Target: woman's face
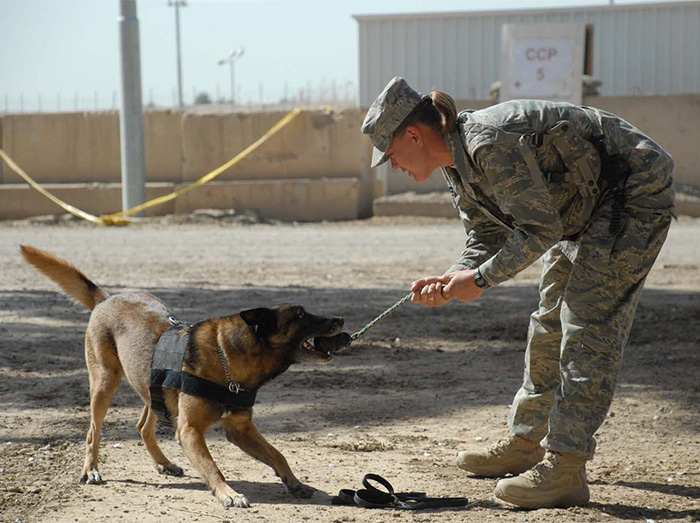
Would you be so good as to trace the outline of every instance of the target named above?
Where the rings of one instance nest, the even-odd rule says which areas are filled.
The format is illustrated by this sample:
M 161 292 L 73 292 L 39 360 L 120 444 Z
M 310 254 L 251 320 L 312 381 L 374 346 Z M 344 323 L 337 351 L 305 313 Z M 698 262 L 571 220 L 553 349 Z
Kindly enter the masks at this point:
M 390 145 L 387 151 L 391 165 L 394 170 L 399 169 L 407 173 L 418 183 L 422 183 L 426 181 L 435 168 L 431 165 L 429 152 L 423 139 L 422 129 L 412 126 L 406 129 L 402 134 L 394 136 Z

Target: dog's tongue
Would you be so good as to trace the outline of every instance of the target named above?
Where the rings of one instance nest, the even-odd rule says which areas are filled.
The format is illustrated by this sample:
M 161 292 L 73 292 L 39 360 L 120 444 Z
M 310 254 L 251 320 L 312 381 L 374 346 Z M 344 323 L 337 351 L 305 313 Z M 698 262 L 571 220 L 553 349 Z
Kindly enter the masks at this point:
M 347 333 L 343 332 L 333 337 L 326 337 L 314 338 L 314 347 L 321 352 L 330 353 L 334 353 L 339 352 L 347 348 L 351 344 L 352 340 L 351 336 Z

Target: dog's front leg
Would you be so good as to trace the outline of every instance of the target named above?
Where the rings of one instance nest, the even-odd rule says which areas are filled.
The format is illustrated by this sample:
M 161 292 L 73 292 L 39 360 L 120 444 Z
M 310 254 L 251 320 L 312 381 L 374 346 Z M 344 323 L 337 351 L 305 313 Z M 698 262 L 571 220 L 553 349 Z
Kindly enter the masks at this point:
M 227 439 L 249 455 L 271 467 L 280 478 L 289 492 L 296 497 L 305 498 L 311 497 L 315 491 L 314 488 L 300 482 L 293 473 L 283 455 L 269 443 L 263 437 L 252 422 L 250 411 L 243 412 L 231 413 L 221 418 L 221 424 L 225 427 Z
M 238 493 L 227 484 L 223 475 L 215 463 L 206 445 L 205 436 L 206 430 L 218 419 L 220 414 L 209 407 L 208 403 L 193 397 L 180 394 L 179 413 L 177 427 L 177 438 L 183 450 L 192 464 L 206 481 L 216 498 L 227 508 L 231 506 L 245 508 L 250 506 L 248 499 L 242 494 Z

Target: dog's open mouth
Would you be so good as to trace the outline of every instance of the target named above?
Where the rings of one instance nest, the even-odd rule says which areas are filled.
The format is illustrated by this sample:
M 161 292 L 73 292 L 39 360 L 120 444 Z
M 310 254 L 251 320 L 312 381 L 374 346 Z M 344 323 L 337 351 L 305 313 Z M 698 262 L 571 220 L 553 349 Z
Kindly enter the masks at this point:
M 317 337 L 315 338 L 310 338 L 302 342 L 301 347 L 308 356 L 308 359 L 312 359 L 326 361 L 332 360 L 332 357 L 330 348 L 325 346 L 321 340 L 329 338 L 321 338 Z
M 315 345 L 316 343 L 316 339 L 314 338 L 309 338 L 302 343 L 302 348 L 310 352 L 319 352 L 323 353 L 327 355 L 330 355 L 330 351 L 323 351 L 319 349 L 317 349 Z
M 333 353 L 338 352 L 348 346 L 351 340 L 350 335 L 343 332 L 335 334 L 338 330 L 334 329 L 333 333 L 325 336 L 317 336 L 308 338 L 301 343 L 301 358 L 307 360 L 314 360 L 324 362 L 330 362 L 333 358 Z

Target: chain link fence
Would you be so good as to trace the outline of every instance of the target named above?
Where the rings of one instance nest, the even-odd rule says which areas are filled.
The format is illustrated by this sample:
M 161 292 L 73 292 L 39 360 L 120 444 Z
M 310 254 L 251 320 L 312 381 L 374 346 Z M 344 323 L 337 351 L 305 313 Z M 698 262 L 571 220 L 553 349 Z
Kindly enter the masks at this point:
M 271 89 L 260 82 L 256 90 L 243 89 L 238 85 L 234 105 L 231 101 L 231 90 L 218 85 L 212 89 L 200 88 L 193 86 L 183 92 L 184 109 L 224 110 L 229 109 L 257 111 L 264 110 L 284 110 L 303 105 L 331 105 L 335 107 L 356 107 L 356 84 L 350 81 L 340 82 L 323 80 L 315 85 L 308 83 L 304 87 L 291 88 L 287 83 L 281 88 Z M 91 93 L 78 91 L 53 93 L 42 92 L 13 94 L 9 93 L 0 93 L 0 114 L 118 111 L 121 103 L 120 92 L 115 89 L 110 92 L 96 91 Z M 145 88 L 142 94 L 142 103 L 145 110 L 156 110 L 179 109 L 177 89 L 166 92 Z M 269 95 L 265 92 L 275 92 Z

